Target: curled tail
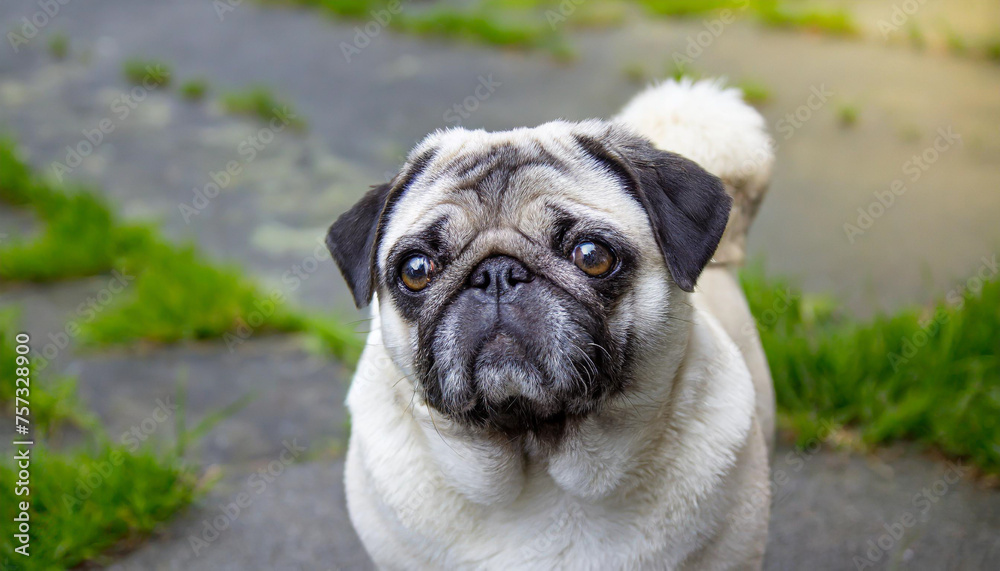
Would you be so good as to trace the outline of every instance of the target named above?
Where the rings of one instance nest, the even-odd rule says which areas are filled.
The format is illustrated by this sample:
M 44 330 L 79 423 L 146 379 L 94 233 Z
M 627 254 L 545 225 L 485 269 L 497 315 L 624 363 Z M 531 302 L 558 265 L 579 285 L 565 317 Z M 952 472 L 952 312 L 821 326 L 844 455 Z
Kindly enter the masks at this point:
M 739 265 L 745 261 L 747 232 L 767 189 L 774 159 L 772 140 L 766 131 L 764 119 L 755 109 L 743 101 L 741 90 L 725 87 L 722 80 L 693 81 L 685 78 L 678 81 L 670 80 L 648 88 L 634 97 L 614 119 L 627 125 L 650 140 L 657 148 L 679 154 L 694 161 L 723 180 L 727 192 L 733 197 L 733 205 L 727 227 L 713 259 L 714 263 Z

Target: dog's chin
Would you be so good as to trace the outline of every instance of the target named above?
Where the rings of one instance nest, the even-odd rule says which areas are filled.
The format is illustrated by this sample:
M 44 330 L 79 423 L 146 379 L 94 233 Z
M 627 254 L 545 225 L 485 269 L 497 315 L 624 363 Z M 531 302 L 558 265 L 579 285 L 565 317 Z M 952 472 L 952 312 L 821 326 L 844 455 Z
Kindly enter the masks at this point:
M 600 399 L 595 396 L 583 374 L 575 364 L 567 363 L 565 378 L 554 379 L 544 373 L 544 365 L 534 361 L 527 350 L 515 339 L 501 333 L 483 344 L 470 360 L 472 364 L 470 389 L 460 402 L 454 402 L 442 412 L 459 422 L 476 429 L 495 432 L 508 437 L 531 434 L 547 439 L 562 435 L 568 423 L 586 416 L 598 407 Z

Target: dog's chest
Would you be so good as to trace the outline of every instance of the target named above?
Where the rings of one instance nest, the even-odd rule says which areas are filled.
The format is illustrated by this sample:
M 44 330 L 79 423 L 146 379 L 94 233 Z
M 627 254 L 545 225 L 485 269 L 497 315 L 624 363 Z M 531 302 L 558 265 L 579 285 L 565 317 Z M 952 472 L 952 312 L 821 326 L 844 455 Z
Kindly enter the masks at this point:
M 370 504 L 353 512 L 363 512 L 373 517 L 355 518 L 355 524 L 373 555 L 390 569 L 406 560 L 406 568 L 489 569 L 676 569 L 697 544 L 697 536 L 706 531 L 697 522 L 709 523 L 706 518 L 695 516 L 689 506 L 676 504 L 660 490 L 637 489 L 625 496 L 617 496 L 596 502 L 582 500 L 569 495 L 543 474 L 535 474 L 526 482 L 524 490 L 512 504 L 504 506 L 484 506 L 465 501 L 447 490 L 411 480 L 397 493 L 375 497 L 371 494 L 349 492 L 356 503 L 361 496 Z M 349 461 L 348 470 L 358 470 Z

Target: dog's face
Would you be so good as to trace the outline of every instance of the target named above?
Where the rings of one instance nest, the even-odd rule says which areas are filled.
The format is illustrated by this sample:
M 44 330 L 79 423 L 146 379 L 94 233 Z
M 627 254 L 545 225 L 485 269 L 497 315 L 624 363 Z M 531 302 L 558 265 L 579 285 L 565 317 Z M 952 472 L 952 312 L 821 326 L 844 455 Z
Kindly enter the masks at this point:
M 615 125 L 594 121 L 576 124 L 557 122 L 535 128 L 496 133 L 450 129 L 430 136 L 414 150 L 400 174 L 389 184 L 376 187 L 331 227 L 327 242 L 360 308 L 378 294 L 383 339 L 397 365 L 411 377 L 428 404 L 457 422 L 509 434 L 560 430 L 568 420 L 588 415 L 613 395 L 628 390 L 632 376 L 675 327 L 682 327 L 687 313 L 682 290 L 689 291 L 717 245 L 727 222 L 730 202 L 720 181 L 687 159 L 654 149 L 648 142 Z

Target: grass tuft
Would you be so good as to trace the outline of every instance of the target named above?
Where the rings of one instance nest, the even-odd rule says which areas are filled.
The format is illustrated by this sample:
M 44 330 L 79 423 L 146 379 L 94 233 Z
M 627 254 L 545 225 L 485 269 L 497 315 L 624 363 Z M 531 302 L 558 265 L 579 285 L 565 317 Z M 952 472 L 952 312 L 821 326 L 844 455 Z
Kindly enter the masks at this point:
M 64 33 L 56 32 L 49 36 L 48 43 L 48 49 L 49 53 L 54 59 L 59 60 L 65 59 L 69 52 L 69 38 Z
M 197 101 L 203 99 L 208 90 L 208 81 L 202 78 L 195 78 L 187 81 L 180 85 L 179 90 L 181 97 L 190 101 Z
M 703 75 L 682 61 L 676 60 L 669 64 L 666 71 L 666 77 L 679 81 L 685 78 L 688 78 L 692 80 L 699 80 Z
M 128 59 L 123 64 L 123 75 L 130 84 L 144 86 L 148 88 L 154 88 L 169 85 L 172 73 L 170 66 L 162 61 L 155 60 L 133 59 Z
M 158 242 L 143 250 L 142 260 L 129 260 L 125 272 L 138 276 L 124 296 L 83 327 L 83 338 L 90 343 L 101 345 L 120 344 L 142 340 L 159 343 L 220 338 L 248 325 L 256 332 L 301 331 L 301 324 L 282 307 L 266 296 L 235 267 L 223 267 L 207 262 L 191 247 L 178 247 Z
M 622 67 L 622 72 L 627 81 L 634 84 L 645 84 L 648 80 L 647 72 L 645 66 L 639 62 L 631 62 Z
M 964 55 L 968 52 L 969 46 L 965 39 L 953 30 L 948 29 L 945 33 L 946 45 L 949 52 L 955 55 Z
M 26 570 L 68 569 L 99 558 L 103 552 L 113 547 L 129 545 L 149 534 L 160 524 L 191 503 L 196 494 L 197 482 L 194 475 L 183 467 L 179 459 L 147 451 L 134 452 L 122 446 L 105 443 L 98 446 L 96 451 L 83 451 L 71 454 L 57 451 L 44 444 L 36 444 L 32 450 L 30 496 L 14 496 L 17 468 L 11 460 L 0 461 L 0 516 L 4 522 L 13 522 L 20 501 L 29 501 L 31 522 L 29 558 L 14 554 L 13 533 L 4 533 L 0 539 L 0 556 Z
M 48 190 L 36 184 L 30 169 L 19 154 L 16 143 L 8 138 L 0 137 L 0 200 L 8 204 L 17 206 L 26 205 L 34 201 L 42 201 L 45 197 L 41 195 Z
M 753 313 L 757 317 L 762 341 L 774 380 L 778 406 L 784 424 L 793 429 L 802 443 L 820 435 L 829 423 L 856 428 L 865 444 L 878 445 L 901 439 L 921 442 L 954 457 L 967 459 L 987 473 L 1000 473 L 1000 377 L 1000 358 L 996 346 L 1000 335 L 1000 281 L 987 282 L 978 294 L 952 292 L 931 308 L 914 308 L 860 322 L 843 314 L 829 298 L 803 295 L 783 280 L 765 279 L 759 266 L 746 269 L 740 277 Z
M 0 312 L 0 360 L 4 365 L 0 370 L 0 412 L 7 418 L 12 418 L 15 406 L 24 407 L 23 403 L 16 403 L 15 397 L 27 398 L 30 403 L 30 421 L 36 435 L 46 435 L 63 425 L 71 424 L 80 427 L 93 425 L 93 418 L 85 412 L 76 395 L 76 384 L 74 379 L 38 380 L 33 362 L 30 358 L 26 366 L 17 360 L 15 337 L 18 332 L 15 312 L 7 307 Z M 28 375 L 16 374 L 17 368 L 26 367 Z M 27 384 L 16 382 L 18 378 L 27 379 Z M 16 391 L 27 387 L 27 391 Z
M 640 4 L 649 12 L 658 16 L 683 17 L 696 16 L 723 9 L 736 9 L 746 5 L 746 2 L 739 0 L 640 0 Z
M 770 101 L 772 95 L 771 91 L 767 86 L 760 82 L 751 80 L 745 80 L 737 83 L 735 86 L 740 89 L 743 95 L 743 99 L 748 103 L 752 105 L 763 105 Z
M 14 237 L 0 248 L 0 279 L 11 281 L 47 282 L 101 274 L 110 271 L 117 260 L 128 254 L 147 239 L 147 232 L 143 227 L 122 225 L 117 222 L 103 199 L 89 192 L 79 191 L 65 194 L 53 193 L 35 209 L 44 226 L 41 234 L 30 240 Z
M 770 27 L 792 29 L 799 29 L 836 36 L 856 36 L 859 32 L 856 24 L 850 13 L 842 9 L 826 9 L 799 2 L 791 2 L 775 0 L 760 0 L 755 3 L 754 11 L 758 20 Z
M 275 119 L 285 122 L 295 130 L 305 130 L 306 124 L 291 107 L 289 103 L 278 98 L 267 88 L 262 86 L 256 86 L 245 90 L 232 92 L 222 95 L 221 104 L 224 111 L 231 114 L 249 116 L 266 122 Z
M 844 103 L 838 106 L 836 112 L 837 120 L 840 126 L 844 128 L 850 128 L 856 125 L 860 117 L 860 109 L 856 104 Z
M 1000 63 L 1000 38 L 998 38 L 987 41 L 984 47 L 984 54 L 986 58 L 996 63 Z
M 907 35 L 910 45 L 916 50 L 921 51 L 925 49 L 927 45 L 926 35 L 916 23 L 912 22 L 907 25 Z

